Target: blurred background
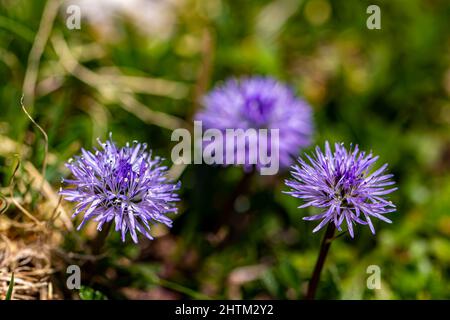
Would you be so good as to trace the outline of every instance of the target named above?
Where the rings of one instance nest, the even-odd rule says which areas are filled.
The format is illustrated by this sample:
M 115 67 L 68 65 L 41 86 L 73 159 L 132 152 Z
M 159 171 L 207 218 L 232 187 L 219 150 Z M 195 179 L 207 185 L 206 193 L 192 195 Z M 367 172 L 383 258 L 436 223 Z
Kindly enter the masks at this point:
M 269 75 L 290 84 L 313 108 L 316 130 L 313 143 L 323 145 L 325 140 L 359 144 L 361 148 L 379 154 L 381 163 L 388 162 L 400 189 L 391 196 L 399 211 L 389 215 L 392 225 L 377 221 L 375 237 L 367 227 L 358 227 L 355 239 L 345 235 L 334 241 L 319 286 L 318 299 L 450 299 L 450 2 L 445 0 L 346 1 L 316 0 L 235 1 L 227 0 L 102 0 L 46 1 L 0 0 L 0 208 L 4 213 L 0 217 L 0 295 L 5 292 L 12 271 L 16 270 L 15 298 L 32 299 L 201 299 L 299 299 L 303 297 L 318 253 L 322 232 L 312 235 L 313 223 L 302 221 L 309 209 L 297 209 L 300 201 L 284 194 L 286 171 L 272 177 L 256 175 L 241 189 L 243 172 L 239 167 L 222 168 L 203 165 L 173 167 L 170 158 L 172 129 L 190 126 L 204 94 L 227 76 Z M 105 139 L 110 131 L 120 145 L 133 140 L 146 141 L 156 154 L 165 157 L 172 176 L 182 181 L 180 209 L 172 229 L 153 227 L 154 241 L 121 242 L 117 233 L 109 235 L 103 254 L 93 252 L 92 243 L 96 235 L 94 222 L 79 232 L 73 230 L 79 221 L 70 221 L 71 204 L 59 201 L 60 179 L 69 175 L 63 164 L 83 147 L 95 147 L 97 137 Z M 83 289 L 68 291 L 66 266 L 72 264 L 81 265 Z M 381 9 L 381 30 L 368 30 L 366 7 L 376 3 Z M 381 290 L 369 290 L 366 285 L 368 265 L 380 266 Z M 77 8 L 81 14 L 80 29 L 73 28 Z M 39 124 L 48 136 L 48 151 L 45 137 L 30 117 Z M 21 95 L 28 114 L 20 107 Z

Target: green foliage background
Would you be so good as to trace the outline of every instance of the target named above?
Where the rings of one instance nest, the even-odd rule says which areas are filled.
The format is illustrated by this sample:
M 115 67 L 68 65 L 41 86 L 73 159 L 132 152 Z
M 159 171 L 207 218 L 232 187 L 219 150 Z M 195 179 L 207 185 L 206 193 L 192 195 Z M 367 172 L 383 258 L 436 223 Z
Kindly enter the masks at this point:
M 331 299 L 450 299 L 450 32 L 450 2 L 443 0 L 348 1 L 312 0 L 239 1 L 223 0 L 175 0 L 173 29 L 168 36 L 147 32 L 125 16 L 114 21 L 112 33 L 102 33 L 102 23 L 92 24 L 82 19 L 81 30 L 69 30 L 66 25 L 67 12 L 60 8 L 40 59 L 34 100 L 25 96 L 28 110 L 48 134 L 50 157 L 46 178 L 57 190 L 61 176 L 69 174 L 62 165 L 82 147 L 92 148 L 97 137 L 105 139 L 110 131 L 119 144 L 134 140 L 146 141 L 157 155 L 165 156 L 170 167 L 171 130 L 167 128 L 180 119 L 190 123 L 202 94 L 227 77 L 258 74 L 271 75 L 292 85 L 313 107 L 316 128 L 314 143 L 322 146 L 325 140 L 357 144 L 380 155 L 380 162 L 388 162 L 400 189 L 391 196 L 399 210 L 390 216 L 394 224 L 377 223 L 376 237 L 365 227 L 358 228 L 355 240 L 346 235 L 333 242 L 317 297 Z M 314 225 L 301 219 L 311 212 L 295 208 L 301 203 L 283 194 L 285 171 L 274 178 L 255 176 L 247 193 L 240 196 L 240 201 L 249 204 L 248 210 L 223 217 L 220 213 L 244 173 L 238 168 L 218 168 L 192 164 L 183 171 L 180 211 L 170 231 L 156 228 L 157 240 L 122 244 L 115 233 L 107 240 L 107 257 L 98 262 L 87 285 L 111 298 L 257 298 L 300 299 L 303 295 L 317 255 L 321 234 L 311 234 Z M 22 111 L 19 104 L 25 75 L 29 69 L 29 55 L 41 23 L 46 1 L 0 0 L 0 135 L 30 146 L 29 159 L 38 167 L 42 165 L 44 151 L 42 137 Z M 93 235 L 87 230 L 67 233 L 63 250 L 89 254 L 89 240 Z M 366 29 L 366 7 L 377 3 L 381 9 L 381 30 Z M 368 265 L 377 265 L 381 267 L 382 286 L 380 290 L 369 290 L 366 286 Z M 12 168 L 11 154 L 0 154 L 0 173 L 3 186 L 7 185 Z M 63 63 L 69 61 L 64 45 L 82 67 L 66 68 Z

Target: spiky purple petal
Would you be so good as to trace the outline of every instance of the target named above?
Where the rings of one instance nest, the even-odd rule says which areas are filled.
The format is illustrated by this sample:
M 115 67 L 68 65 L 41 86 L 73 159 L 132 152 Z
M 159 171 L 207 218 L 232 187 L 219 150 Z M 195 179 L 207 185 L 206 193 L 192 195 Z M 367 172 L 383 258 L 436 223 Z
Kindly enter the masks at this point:
M 391 223 L 385 214 L 395 211 L 395 205 L 383 197 L 398 189 L 394 187 L 389 187 L 395 184 L 391 179 L 393 174 L 386 174 L 387 164 L 374 171 L 373 168 L 378 158 L 371 153 L 367 154 L 356 146 L 347 150 L 343 144 L 336 144 L 333 153 L 328 142 L 325 142 L 325 153 L 318 146 L 312 156 L 306 155 L 307 162 L 303 159 L 298 159 L 298 165 L 293 166 L 291 173 L 293 179 L 286 180 L 286 185 L 292 189 L 287 193 L 306 202 L 298 208 L 303 208 L 311 206 L 323 209 L 322 213 L 312 216 L 304 217 L 304 220 L 322 220 L 312 232 L 316 232 L 328 223 L 334 223 L 337 229 L 340 230 L 345 221 L 349 234 L 354 237 L 354 224 L 369 225 L 371 232 L 375 234 L 372 218 L 376 218 Z
M 311 107 L 304 101 L 296 97 L 291 88 L 272 78 L 256 76 L 251 78 L 230 79 L 210 92 L 205 98 L 203 102 L 205 109 L 196 115 L 196 120 L 202 121 L 205 129 L 217 129 L 224 133 L 229 129 L 268 129 L 270 137 L 270 129 L 279 129 L 279 159 L 281 168 L 288 168 L 299 154 L 300 150 L 310 144 L 313 128 Z M 261 141 L 247 141 L 243 149 L 235 149 L 235 159 L 244 154 L 246 159 L 244 167 L 251 167 L 249 155 L 249 143 L 259 144 Z M 236 163 L 227 163 L 227 158 L 224 163 L 229 166 Z M 255 167 L 260 168 L 262 164 L 258 162 Z M 225 141 L 225 145 L 229 145 L 230 141 Z M 269 148 L 268 153 L 272 152 Z
M 166 177 L 167 168 L 161 165 L 161 159 L 157 157 L 152 158 L 151 153 L 146 151 L 147 146 L 136 141 L 118 149 L 111 139 L 103 143 L 98 139 L 101 150 L 94 149 L 94 153 L 83 149 L 80 156 L 76 156 L 75 160 L 71 160 L 66 164 L 75 179 L 62 180 L 69 188 L 61 189 L 60 194 L 67 200 L 76 203 L 74 210 L 73 218 L 83 212 L 83 218 L 78 230 L 89 220 L 97 221 L 97 229 L 101 231 L 105 223 L 115 223 L 115 231 L 121 233 L 122 242 L 126 240 L 126 234 L 130 233 L 132 240 L 136 243 L 138 242 L 137 231 L 149 239 L 153 239 L 149 232 L 152 224 L 161 223 L 171 228 L 172 221 L 166 214 L 178 212 L 174 202 L 179 201 L 176 191 L 180 188 L 180 183 L 171 183 Z

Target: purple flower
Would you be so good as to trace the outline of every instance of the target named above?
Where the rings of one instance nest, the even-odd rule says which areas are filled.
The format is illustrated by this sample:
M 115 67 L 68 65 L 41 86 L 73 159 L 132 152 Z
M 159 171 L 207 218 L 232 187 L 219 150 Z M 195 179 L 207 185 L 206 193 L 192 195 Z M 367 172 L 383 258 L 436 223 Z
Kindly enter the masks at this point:
M 322 220 L 313 232 L 318 231 L 329 222 L 334 223 L 339 232 L 344 219 L 351 237 L 354 237 L 353 223 L 358 223 L 364 225 L 368 224 L 374 235 L 375 231 L 371 218 L 376 218 L 391 223 L 384 215 L 395 211 L 395 205 L 390 201 L 386 200 L 384 196 L 396 190 L 395 187 L 385 188 L 396 183 L 391 180 L 392 174 L 386 174 L 387 163 L 374 171 L 373 167 L 378 158 L 370 153 L 360 152 L 358 146 L 347 151 L 343 144 L 335 144 L 335 150 L 333 154 L 327 141 L 324 154 L 318 146 L 313 157 L 307 155 L 308 163 L 302 159 L 298 160 L 300 166 L 295 165 L 291 173 L 294 179 L 286 181 L 286 185 L 292 188 L 288 194 L 306 201 L 300 208 L 311 206 L 323 209 L 322 213 L 304 218 L 304 220 Z
M 268 141 L 270 141 L 270 129 L 279 129 L 279 143 L 278 141 L 280 167 L 285 168 L 289 167 L 298 155 L 300 150 L 310 144 L 311 136 L 313 130 L 312 119 L 312 110 L 306 102 L 296 97 L 291 88 L 269 77 L 253 77 L 240 79 L 231 79 L 215 89 L 204 98 L 205 109 L 196 116 L 196 120 L 200 120 L 206 129 L 217 129 L 224 133 L 229 129 L 268 129 Z M 259 140 L 251 139 L 246 140 L 245 148 L 235 148 L 235 159 L 245 152 L 246 159 L 243 167 L 251 167 L 248 152 L 250 143 L 261 144 Z M 256 162 L 257 169 L 261 167 L 261 162 L 259 158 Z M 235 164 L 225 159 L 224 164 Z M 225 140 L 225 150 L 230 141 Z M 271 153 L 269 142 L 267 154 Z
M 104 224 L 114 221 L 115 225 L 115 230 L 121 233 L 122 241 L 125 241 L 126 233 L 129 232 L 134 242 L 138 242 L 137 231 L 149 238 L 153 239 L 149 233 L 151 224 L 159 222 L 171 227 L 172 221 L 165 215 L 178 212 L 173 202 L 180 200 L 175 192 L 179 189 L 180 183 L 174 184 L 169 182 L 165 176 L 167 168 L 160 165 L 161 159 L 157 157 L 152 159 L 151 152 L 146 152 L 146 144 L 141 144 L 135 141 L 131 147 L 128 143 L 124 148 L 117 148 L 111 138 L 105 144 L 98 140 L 101 150 L 94 149 L 94 153 L 82 149 L 82 155 L 69 160 L 66 165 L 74 176 L 74 180 L 63 180 L 63 182 L 73 186 L 73 188 L 61 189 L 60 193 L 67 201 L 77 202 L 72 218 L 83 212 L 85 214 L 78 230 L 90 219 L 98 222 L 97 229 L 101 230 Z

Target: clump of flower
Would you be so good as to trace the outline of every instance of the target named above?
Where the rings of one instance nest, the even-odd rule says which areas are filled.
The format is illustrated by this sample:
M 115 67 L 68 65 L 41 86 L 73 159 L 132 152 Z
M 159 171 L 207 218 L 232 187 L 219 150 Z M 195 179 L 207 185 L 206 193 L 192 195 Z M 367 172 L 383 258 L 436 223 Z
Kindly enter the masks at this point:
M 298 155 L 300 150 L 310 144 L 313 129 L 312 120 L 312 110 L 306 102 L 296 97 L 292 89 L 276 80 L 269 77 L 256 76 L 242 79 L 230 79 L 210 92 L 204 99 L 203 104 L 205 108 L 196 116 L 196 120 L 201 121 L 205 129 L 217 129 L 224 133 L 229 129 L 267 129 L 270 140 L 270 129 L 279 129 L 279 160 L 281 169 L 289 167 Z M 252 167 L 248 158 L 249 143 L 261 144 L 261 141 L 247 141 L 243 148 L 235 148 L 235 159 L 245 152 L 246 158 L 245 168 Z M 225 146 L 233 144 L 229 141 L 225 141 Z M 262 164 L 258 162 L 255 167 L 260 168 Z M 234 164 L 225 160 L 226 165 Z M 271 152 L 269 143 L 268 155 Z
M 291 191 L 287 193 L 306 202 L 299 209 L 311 206 L 323 209 L 322 213 L 304 218 L 304 220 L 322 220 L 312 232 L 316 232 L 328 223 L 334 223 L 339 231 L 345 220 L 350 236 L 354 237 L 353 224 L 369 225 L 371 232 L 375 234 L 372 218 L 376 218 L 391 223 L 385 214 L 395 211 L 395 206 L 391 201 L 387 200 L 385 196 L 396 190 L 396 187 L 389 187 L 396 183 L 390 179 L 394 176 L 386 173 L 387 163 L 376 170 L 372 170 L 378 158 L 371 153 L 360 152 L 358 146 L 347 150 L 343 144 L 335 144 L 335 149 L 333 153 L 328 142 L 326 142 L 324 154 L 318 146 L 313 157 L 307 155 L 308 162 L 302 159 L 298 160 L 299 165 L 295 165 L 291 172 L 293 179 L 286 181 L 286 185 L 291 187 Z
M 151 153 L 146 151 L 147 145 L 135 142 L 119 149 L 111 139 L 103 143 L 98 139 L 101 149 L 94 149 L 94 153 L 82 149 L 82 154 L 70 160 L 66 165 L 70 170 L 74 179 L 63 179 L 63 183 L 70 186 L 69 188 L 61 189 L 60 193 L 65 199 L 77 203 L 74 209 L 73 218 L 83 212 L 83 219 L 78 230 L 89 220 L 98 222 L 97 229 L 100 231 L 105 223 L 115 223 L 115 231 L 121 232 L 122 241 L 125 241 L 128 231 L 136 244 L 138 240 L 137 231 L 150 239 L 153 239 L 149 232 L 152 224 L 159 223 L 171 227 L 172 221 L 166 214 L 178 212 L 174 202 L 179 201 L 176 191 L 180 188 L 180 183 L 171 183 L 166 176 L 167 167 L 161 165 L 161 159 L 157 157 L 152 158 Z

